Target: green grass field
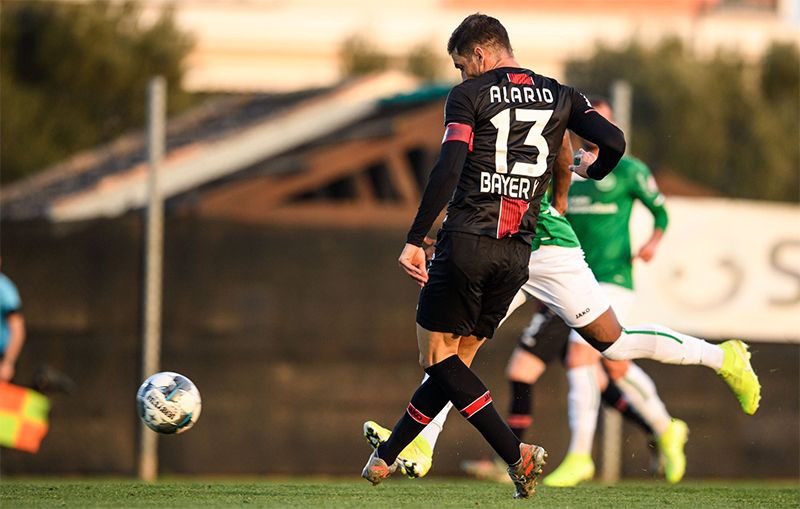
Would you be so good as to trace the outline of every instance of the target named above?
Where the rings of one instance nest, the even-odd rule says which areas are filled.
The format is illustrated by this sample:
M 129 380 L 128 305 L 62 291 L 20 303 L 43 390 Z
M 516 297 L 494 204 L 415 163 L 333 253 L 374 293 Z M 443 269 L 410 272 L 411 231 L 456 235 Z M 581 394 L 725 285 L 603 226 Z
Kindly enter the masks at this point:
M 5 478 L 0 483 L 0 508 L 86 507 L 170 507 L 354 508 L 502 508 L 506 507 L 567 508 L 596 507 L 625 509 L 662 507 L 677 508 L 800 508 L 800 484 L 789 482 L 762 483 L 754 482 L 689 482 L 675 486 L 659 483 L 633 482 L 610 486 L 592 484 L 570 489 L 557 489 L 542 487 L 533 499 L 525 501 L 511 499 L 512 487 L 488 482 L 460 479 L 391 480 L 374 488 L 359 480 L 224 480 L 169 480 L 152 484 L 115 480 L 18 480 Z

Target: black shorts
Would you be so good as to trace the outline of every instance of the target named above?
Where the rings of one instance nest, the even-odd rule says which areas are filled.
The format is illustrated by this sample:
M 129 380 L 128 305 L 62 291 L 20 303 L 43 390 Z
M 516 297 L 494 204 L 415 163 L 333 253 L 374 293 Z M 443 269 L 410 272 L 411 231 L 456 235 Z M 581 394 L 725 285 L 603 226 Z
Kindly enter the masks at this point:
M 538 357 L 546 364 L 556 360 L 564 361 L 569 340 L 570 328 L 561 318 L 547 307 L 543 306 L 533 317 L 529 325 L 523 332 L 518 343 L 519 347 Z
M 438 233 L 435 255 L 428 268 L 429 280 L 422 289 L 417 310 L 417 324 L 430 331 L 452 333 L 463 336 L 472 335 L 482 338 L 490 338 L 505 315 L 514 296 L 528 278 L 528 263 L 531 250 L 530 246 L 518 238 L 508 237 L 502 239 L 462 232 L 445 232 Z

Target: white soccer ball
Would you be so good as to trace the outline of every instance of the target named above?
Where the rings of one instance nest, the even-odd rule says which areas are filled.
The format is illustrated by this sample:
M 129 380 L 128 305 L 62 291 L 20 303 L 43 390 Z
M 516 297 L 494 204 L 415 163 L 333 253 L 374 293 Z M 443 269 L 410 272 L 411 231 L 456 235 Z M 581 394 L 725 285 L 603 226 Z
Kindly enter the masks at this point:
M 170 434 L 179 434 L 191 428 L 197 421 L 202 409 L 200 393 L 194 384 L 185 376 L 172 372 L 159 372 L 149 377 L 139 388 L 136 397 L 138 415 L 149 428 L 159 433 Z

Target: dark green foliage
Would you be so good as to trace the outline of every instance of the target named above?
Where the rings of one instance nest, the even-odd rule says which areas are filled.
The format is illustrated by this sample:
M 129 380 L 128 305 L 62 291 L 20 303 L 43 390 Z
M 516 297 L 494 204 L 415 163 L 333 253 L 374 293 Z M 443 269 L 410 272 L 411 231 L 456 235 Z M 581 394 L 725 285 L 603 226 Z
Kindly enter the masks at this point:
M 780 144 L 780 148 L 790 162 L 783 170 L 784 175 L 773 185 L 780 186 L 782 182 L 788 182 L 789 190 L 794 189 L 796 199 L 800 183 L 797 177 L 800 172 L 800 52 L 796 46 L 790 43 L 774 43 L 762 59 L 761 76 L 761 87 L 765 101 L 770 102 L 770 111 L 774 113 L 776 119 L 770 124 L 776 138 L 774 144 Z
M 800 56 L 795 46 L 776 44 L 769 48 L 761 62 L 749 64 L 738 54 L 718 51 L 713 57 L 701 58 L 688 49 L 678 39 L 668 39 L 651 49 L 634 42 L 618 50 L 600 45 L 593 56 L 570 62 L 567 67 L 567 82 L 586 93 L 607 95 L 613 81 L 620 79 L 630 81 L 634 91 L 633 108 L 632 151 L 650 164 L 654 169 L 669 168 L 730 197 L 791 201 L 797 201 L 800 190 L 800 125 L 798 121 L 800 88 Z
M 437 52 L 429 44 L 421 44 L 411 48 L 405 56 L 391 57 L 379 48 L 375 42 L 366 37 L 359 35 L 353 35 L 344 41 L 339 51 L 339 55 L 342 75 L 346 77 L 358 76 L 390 69 L 401 69 L 417 77 L 426 82 L 434 82 L 439 77 L 440 59 Z
M 407 59 L 407 68 L 410 73 L 428 82 L 434 82 L 439 78 L 440 60 L 437 53 L 432 46 L 423 44 L 415 47 L 410 50 Z
M 22 1 L 3 1 L 0 31 L 0 63 L 1 67 L 0 126 L 2 182 L 9 182 L 41 169 L 80 150 L 114 138 L 129 129 L 143 126 L 145 118 L 145 89 L 149 78 L 160 73 L 167 79 L 169 86 L 168 104 L 170 111 L 180 110 L 188 104 L 189 96 L 181 91 L 182 63 L 192 46 L 190 38 L 175 27 L 170 10 L 152 23 L 141 23 L 139 3 L 98 1 L 90 3 Z
M 390 64 L 388 55 L 376 47 L 375 43 L 364 37 L 358 36 L 352 36 L 344 41 L 340 50 L 340 57 L 343 76 L 358 76 L 388 69 Z

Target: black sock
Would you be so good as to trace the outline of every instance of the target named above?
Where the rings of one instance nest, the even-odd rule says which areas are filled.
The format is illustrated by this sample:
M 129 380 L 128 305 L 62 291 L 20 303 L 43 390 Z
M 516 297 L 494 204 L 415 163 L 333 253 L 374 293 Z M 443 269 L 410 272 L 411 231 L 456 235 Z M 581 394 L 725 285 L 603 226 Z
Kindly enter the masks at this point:
M 483 383 L 461 360 L 456 354 L 424 370 L 441 388 L 455 407 L 484 437 L 502 459 L 510 465 L 520 461 L 520 442 L 497 412 L 494 406 L 489 392 Z
M 609 379 L 607 387 L 601 394 L 602 399 L 605 404 L 614 408 L 620 412 L 624 417 L 644 430 L 646 434 L 654 435 L 653 429 L 648 425 L 637 411 L 633 408 L 615 383 Z
M 394 462 L 400 453 L 444 407 L 449 401 L 439 385 L 429 378 L 415 392 L 406 410 L 396 424 L 389 439 L 378 447 L 378 456 L 390 465 Z
M 535 385 L 511 380 L 511 399 L 509 413 L 507 420 L 508 425 L 517 438 L 522 441 L 524 434 L 527 429 L 533 423 L 533 389 Z

